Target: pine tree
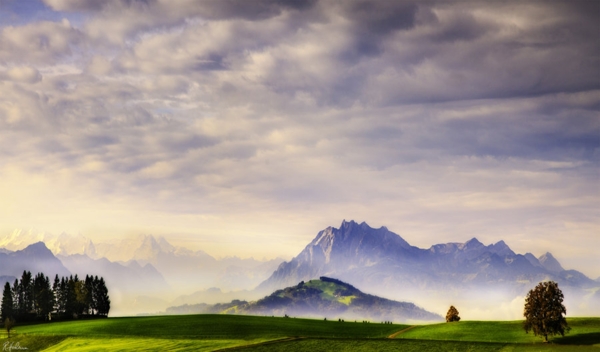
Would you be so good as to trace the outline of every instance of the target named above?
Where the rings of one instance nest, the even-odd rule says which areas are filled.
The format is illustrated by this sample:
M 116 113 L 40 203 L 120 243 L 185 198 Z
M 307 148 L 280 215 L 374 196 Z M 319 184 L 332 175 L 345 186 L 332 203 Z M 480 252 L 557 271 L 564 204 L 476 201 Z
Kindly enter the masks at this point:
M 55 304 L 55 297 L 53 292 L 50 286 L 50 280 L 43 273 L 39 273 L 33 280 L 34 302 L 34 307 L 37 314 L 38 318 L 42 318 L 46 319 L 48 316 L 48 314 L 52 312 Z
M 55 290 L 56 304 L 56 311 L 59 316 L 66 316 L 67 297 L 67 293 L 68 287 L 66 277 L 61 277 L 60 281 Z M 55 284 L 56 286 L 56 279 Z
M 53 294 L 55 299 L 54 302 L 53 310 L 57 312 L 57 314 L 60 314 L 60 296 L 59 298 L 60 292 L 60 280 L 58 274 L 56 274 L 52 288 Z
M 7 282 L 4 287 L 1 306 L 0 308 L 1 310 L 0 315 L 3 322 L 8 318 L 12 318 L 14 313 L 13 310 L 14 310 L 13 299 L 13 295 L 10 284 Z
M 548 340 L 548 336 L 559 335 L 564 336 L 570 329 L 564 316 L 566 309 L 562 303 L 564 296 L 557 283 L 552 281 L 538 283 L 536 287 L 528 292 L 525 300 L 524 315 L 526 319 L 524 325 L 525 332 L 533 331 L 534 335 L 543 337 L 546 343 Z
M 94 314 L 93 293 L 94 288 L 93 281 L 93 277 L 91 276 L 86 275 L 85 281 L 86 295 L 85 299 L 86 301 L 86 314 Z
M 21 310 L 24 305 L 23 301 L 24 297 L 21 293 L 20 284 L 18 279 L 15 279 L 12 289 L 13 303 L 13 314 L 14 316 L 18 316 L 21 314 Z
M 66 281 L 65 297 L 64 301 L 65 305 L 65 309 L 64 314 L 68 318 L 76 317 L 77 311 L 77 304 L 76 289 L 75 287 L 78 280 L 77 274 L 75 277 L 71 276 Z
M 19 288 L 22 298 L 21 302 L 22 304 L 19 308 L 19 315 L 21 316 L 21 320 L 29 320 L 29 315 L 33 310 L 34 299 L 33 288 L 32 274 L 28 271 L 24 271 L 22 275 Z
M 96 291 L 96 303 L 99 315 L 108 315 L 110 308 L 110 299 L 108 295 L 108 290 L 105 283 L 103 278 L 101 276 L 95 285 Z

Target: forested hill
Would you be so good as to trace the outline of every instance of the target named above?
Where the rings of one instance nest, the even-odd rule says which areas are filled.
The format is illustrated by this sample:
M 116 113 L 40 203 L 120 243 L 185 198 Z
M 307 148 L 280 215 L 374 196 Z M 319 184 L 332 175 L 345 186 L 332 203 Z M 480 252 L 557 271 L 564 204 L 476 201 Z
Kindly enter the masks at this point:
M 399 302 L 364 293 L 352 286 L 336 279 L 321 277 L 320 279 L 301 282 L 298 285 L 275 291 L 270 295 L 253 302 L 235 301 L 230 304 L 210 305 L 203 304 L 191 306 L 172 307 L 167 310 L 168 314 L 185 313 L 215 313 L 290 316 L 297 317 L 314 317 L 332 319 L 368 320 L 378 322 L 385 321 L 402 322 L 415 320 L 428 321 L 443 320 L 441 316 L 427 311 L 409 302 Z

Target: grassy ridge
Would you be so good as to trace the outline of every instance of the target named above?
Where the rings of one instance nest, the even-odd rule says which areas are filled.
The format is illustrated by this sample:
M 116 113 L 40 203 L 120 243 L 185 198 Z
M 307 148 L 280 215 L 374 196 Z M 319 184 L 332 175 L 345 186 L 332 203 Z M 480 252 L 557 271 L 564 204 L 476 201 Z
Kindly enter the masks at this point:
M 358 323 L 287 318 L 271 317 L 216 315 L 184 315 L 180 316 L 170 316 L 115 318 L 86 321 L 75 321 L 17 327 L 16 332 L 22 334 L 79 336 L 92 337 L 141 337 L 171 339 L 270 339 L 294 336 L 318 337 L 361 338 L 382 338 L 408 326 L 404 325 L 364 324 Z

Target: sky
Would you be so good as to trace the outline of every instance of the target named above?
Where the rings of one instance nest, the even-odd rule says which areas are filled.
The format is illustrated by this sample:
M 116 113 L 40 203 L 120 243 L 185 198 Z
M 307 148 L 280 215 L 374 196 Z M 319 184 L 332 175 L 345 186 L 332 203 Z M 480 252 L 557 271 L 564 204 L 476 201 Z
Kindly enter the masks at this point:
M 215 0 L 199 1 L 185 0 L 0 0 L 0 235 L 21 229 L 52 233 L 80 234 L 98 241 L 140 234 L 164 235 L 170 242 L 218 256 L 294 257 L 323 229 L 351 219 L 376 227 L 385 226 L 419 248 L 447 242 L 464 242 L 475 237 L 487 245 L 503 240 L 516 252 L 541 255 L 550 250 L 566 269 L 576 269 L 595 279 L 600 273 L 600 1 L 443 1 Z

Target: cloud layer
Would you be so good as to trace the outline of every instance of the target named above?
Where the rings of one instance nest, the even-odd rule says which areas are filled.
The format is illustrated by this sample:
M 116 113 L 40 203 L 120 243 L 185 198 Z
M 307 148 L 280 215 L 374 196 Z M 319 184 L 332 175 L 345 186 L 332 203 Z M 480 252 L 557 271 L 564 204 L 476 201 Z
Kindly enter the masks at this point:
M 598 277 L 600 264 L 594 252 L 599 243 L 600 47 L 597 42 L 600 5 L 591 1 L 505 2 L 273 1 L 158 1 L 89 1 L 47 0 L 22 7 L 17 0 L 1 5 L 0 50 L 0 167 L 2 223 L 5 228 L 34 227 L 50 231 L 86 232 L 89 236 L 121 235 L 138 231 L 166 233 L 194 239 L 199 247 L 227 254 L 245 250 L 270 256 L 295 254 L 322 228 L 350 218 L 390 227 L 416 246 L 479 237 L 484 243 L 504 239 L 515 250 L 554 251 L 566 264 Z

